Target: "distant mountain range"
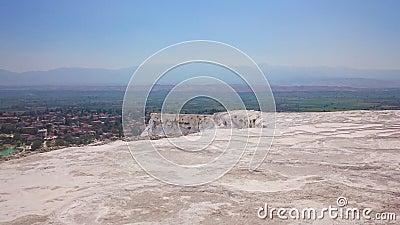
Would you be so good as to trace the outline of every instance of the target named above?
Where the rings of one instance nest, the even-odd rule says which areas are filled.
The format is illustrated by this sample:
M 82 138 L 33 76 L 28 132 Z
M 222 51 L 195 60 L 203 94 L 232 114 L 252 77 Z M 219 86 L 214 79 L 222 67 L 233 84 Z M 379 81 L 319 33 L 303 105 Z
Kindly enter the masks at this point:
M 31 71 L 19 73 L 7 71 L 8 70 L 0 70 L 0 86 L 72 86 L 80 85 L 83 86 L 100 86 L 127 85 L 131 76 L 136 68 L 110 69 L 75 68 L 60 68 L 58 69 L 43 71 Z
M 365 88 L 400 88 L 400 70 L 372 70 L 344 68 L 322 67 L 301 67 L 271 66 L 261 65 L 260 67 L 264 72 L 271 86 L 329 86 L 342 87 Z M 16 87 L 25 86 L 122 86 L 126 86 L 135 70 L 136 66 L 131 68 L 113 69 L 72 68 L 62 68 L 45 71 L 33 71 L 18 73 L 0 69 L 0 86 L 7 87 L 12 86 Z M 169 81 L 174 84 L 174 79 Z
M 260 66 L 268 78 L 271 85 L 284 86 L 332 86 L 343 87 L 366 88 L 400 88 L 400 70 L 389 70 L 367 69 L 358 69 L 334 67 L 293 67 L 271 66 L 272 67 Z

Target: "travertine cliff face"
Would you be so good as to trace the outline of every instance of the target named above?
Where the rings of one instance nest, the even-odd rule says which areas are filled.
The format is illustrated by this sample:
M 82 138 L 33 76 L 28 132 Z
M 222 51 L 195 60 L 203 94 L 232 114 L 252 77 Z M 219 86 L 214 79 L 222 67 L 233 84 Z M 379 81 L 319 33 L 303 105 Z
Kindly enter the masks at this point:
M 180 136 L 199 132 L 206 129 L 221 128 L 251 128 L 262 127 L 263 125 L 262 113 L 258 111 L 248 110 L 238 110 L 234 111 L 216 113 L 213 115 L 185 114 L 175 115 L 177 114 L 167 114 L 153 113 L 146 128 L 141 135 L 142 136 L 164 137 L 169 136 Z

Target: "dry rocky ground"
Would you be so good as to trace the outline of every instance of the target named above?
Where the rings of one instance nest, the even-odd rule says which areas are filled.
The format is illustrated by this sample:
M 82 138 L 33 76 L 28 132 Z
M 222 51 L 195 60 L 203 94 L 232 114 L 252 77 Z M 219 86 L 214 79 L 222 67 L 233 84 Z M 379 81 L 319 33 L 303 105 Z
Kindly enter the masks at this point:
M 99 146 L 75 147 L 37 154 L 0 163 L 0 224 L 256 224 L 304 224 L 308 223 L 321 224 L 397 224 L 400 218 L 400 111 L 350 111 L 329 113 L 278 113 L 275 140 L 268 156 L 263 165 L 255 171 L 248 171 L 248 155 L 232 170 L 223 177 L 212 183 L 196 187 L 183 187 L 166 184 L 154 179 L 141 169 L 133 159 L 125 143 L 118 141 Z M 325 219 L 321 220 L 302 220 L 261 219 L 257 217 L 257 210 L 266 202 L 272 207 L 300 208 L 311 207 L 320 209 L 329 205 L 336 206 L 336 199 L 341 196 L 347 197 L 349 207 L 372 208 L 374 212 L 396 212 L 398 221 Z M 168 139 L 161 139 L 154 142 L 162 148 Z M 140 140 L 134 144 L 140 146 Z M 218 149 L 218 143 L 214 147 Z

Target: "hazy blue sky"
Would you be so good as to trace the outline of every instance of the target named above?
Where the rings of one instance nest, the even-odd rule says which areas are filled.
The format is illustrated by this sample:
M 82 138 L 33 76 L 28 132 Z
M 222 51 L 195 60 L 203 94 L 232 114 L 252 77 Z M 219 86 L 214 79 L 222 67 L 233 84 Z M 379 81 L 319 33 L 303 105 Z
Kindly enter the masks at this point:
M 43 70 L 61 67 L 82 67 L 119 68 L 137 65 L 157 50 L 175 43 L 195 39 L 207 39 L 221 41 L 233 45 L 246 52 L 258 62 L 273 65 L 319 66 L 341 66 L 359 68 L 377 68 L 400 69 L 400 1 L 377 0 L 373 1 L 364 0 L 298 1 L 165 1 L 39 1 L 1 0 L 0 5 L 0 68 L 14 71 Z

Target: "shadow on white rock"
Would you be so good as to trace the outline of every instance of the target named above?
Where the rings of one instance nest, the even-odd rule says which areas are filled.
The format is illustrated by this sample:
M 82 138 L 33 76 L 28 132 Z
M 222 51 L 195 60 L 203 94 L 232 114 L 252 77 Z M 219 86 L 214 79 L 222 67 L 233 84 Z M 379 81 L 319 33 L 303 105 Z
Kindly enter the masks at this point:
M 143 137 L 152 137 L 156 138 L 167 137 L 175 137 L 199 132 L 203 130 L 220 128 L 224 128 L 228 129 L 233 128 L 241 129 L 246 128 L 259 128 L 263 127 L 263 121 L 262 112 L 250 110 L 234 110 L 236 111 L 214 113 L 213 115 L 187 114 L 170 114 L 152 113 L 147 126 L 140 136 Z

